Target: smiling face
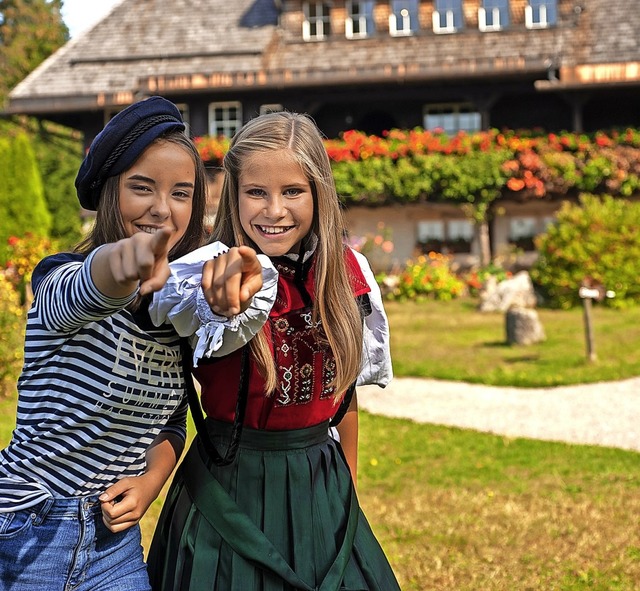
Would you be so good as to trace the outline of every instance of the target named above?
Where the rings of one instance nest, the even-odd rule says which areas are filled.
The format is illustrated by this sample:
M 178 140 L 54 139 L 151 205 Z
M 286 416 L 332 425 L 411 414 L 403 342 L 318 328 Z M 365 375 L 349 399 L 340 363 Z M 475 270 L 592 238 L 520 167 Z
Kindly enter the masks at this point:
M 191 219 L 196 174 L 195 165 L 191 156 L 185 149 L 173 143 L 161 140 L 150 145 L 137 160 L 132 167 L 122 173 L 119 179 L 119 205 L 126 235 L 130 236 L 138 232 L 154 233 L 161 228 L 169 228 L 172 233 L 169 243 L 169 250 L 178 243 L 185 233 Z
M 243 230 L 259 250 L 266 255 L 274 257 L 290 253 L 299 253 L 301 243 L 312 227 L 314 211 L 314 201 L 311 186 L 303 170 L 289 150 L 283 149 L 257 152 L 248 157 L 242 167 L 238 181 L 239 217 Z

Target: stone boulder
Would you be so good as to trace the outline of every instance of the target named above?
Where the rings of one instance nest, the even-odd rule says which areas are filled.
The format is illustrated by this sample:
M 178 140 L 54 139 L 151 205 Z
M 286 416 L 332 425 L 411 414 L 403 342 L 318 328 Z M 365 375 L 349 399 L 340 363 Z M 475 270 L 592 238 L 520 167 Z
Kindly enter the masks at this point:
M 513 345 L 529 345 L 544 341 L 546 337 L 543 327 L 539 319 L 537 311 L 535 309 L 519 307 L 511 307 L 506 313 L 505 317 L 506 333 L 506 339 L 508 344 Z
M 537 300 L 529 273 L 523 270 L 517 273 L 512 277 L 498 283 L 494 276 L 490 276 L 485 283 L 479 295 L 480 300 L 479 309 L 482 312 L 505 312 L 513 307 L 522 308 L 536 308 Z

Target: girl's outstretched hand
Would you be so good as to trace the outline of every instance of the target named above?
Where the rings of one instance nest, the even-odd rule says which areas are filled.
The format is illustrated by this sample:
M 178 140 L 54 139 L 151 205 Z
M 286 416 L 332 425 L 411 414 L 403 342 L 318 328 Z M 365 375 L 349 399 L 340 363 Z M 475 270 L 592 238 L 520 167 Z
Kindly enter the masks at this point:
M 165 284 L 170 275 L 170 271 L 168 258 L 169 248 L 169 240 L 171 236 L 171 231 L 167 229 L 161 229 L 151 236 L 151 241 L 148 246 L 152 258 L 150 258 L 146 252 L 142 252 L 142 257 L 139 261 L 138 272 L 138 277 L 140 280 L 140 295 L 143 296 L 161 289 Z
M 212 310 L 217 314 L 225 316 L 232 316 L 247 310 L 253 296 L 262 288 L 262 267 L 255 250 L 247 246 L 231 247 L 228 252 L 208 261 L 203 265 L 202 282 L 203 293 Z
M 140 295 L 146 295 L 162 288 L 170 274 L 168 259 L 169 243 L 171 231 L 167 229 L 162 229 L 153 234 L 141 232 L 135 233 L 131 237 L 106 245 L 97 252 L 92 262 L 91 273 L 96 285 L 101 292 L 110 297 L 125 297 L 140 287 Z

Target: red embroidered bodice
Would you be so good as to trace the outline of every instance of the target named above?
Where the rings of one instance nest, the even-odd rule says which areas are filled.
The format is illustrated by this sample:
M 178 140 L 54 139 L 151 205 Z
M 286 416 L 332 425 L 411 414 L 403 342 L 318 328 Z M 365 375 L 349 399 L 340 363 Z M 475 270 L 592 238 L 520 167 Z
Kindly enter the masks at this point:
M 272 260 L 279 273 L 277 297 L 264 328 L 276 363 L 278 382 L 277 390 L 269 396 L 264 395 L 264 382 L 251 358 L 248 400 L 244 424 L 251 428 L 271 430 L 298 429 L 318 424 L 333 417 L 339 406 L 335 402 L 333 388 L 329 385 L 334 376 L 335 364 L 333 355 L 327 344 L 316 336 L 323 328 L 312 323 L 311 307 L 314 295 L 315 256 L 308 262 L 301 265 L 282 258 Z M 238 392 L 241 358 L 240 350 L 223 357 L 200 362 L 193 374 L 201 385 L 202 406 L 207 416 L 228 422 L 233 422 Z M 354 297 L 368 293 L 370 289 L 355 257 L 349 248 L 344 251 Z

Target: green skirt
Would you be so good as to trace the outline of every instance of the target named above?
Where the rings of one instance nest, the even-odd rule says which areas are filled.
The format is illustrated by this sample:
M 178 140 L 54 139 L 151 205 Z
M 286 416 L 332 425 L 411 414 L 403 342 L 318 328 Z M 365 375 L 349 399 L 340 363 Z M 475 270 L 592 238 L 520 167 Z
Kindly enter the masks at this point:
M 282 432 L 244 429 L 236 461 L 228 467 L 212 465 L 197 437 L 178 470 L 166 499 L 149 552 L 148 564 L 152 588 L 157 591 L 400 591 L 399 586 L 385 555 L 359 506 L 348 468 L 339 444 L 328 436 L 328 423 L 309 428 Z M 213 440 L 222 452 L 229 438 L 230 425 L 206 420 Z

